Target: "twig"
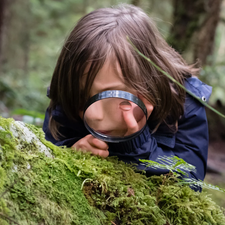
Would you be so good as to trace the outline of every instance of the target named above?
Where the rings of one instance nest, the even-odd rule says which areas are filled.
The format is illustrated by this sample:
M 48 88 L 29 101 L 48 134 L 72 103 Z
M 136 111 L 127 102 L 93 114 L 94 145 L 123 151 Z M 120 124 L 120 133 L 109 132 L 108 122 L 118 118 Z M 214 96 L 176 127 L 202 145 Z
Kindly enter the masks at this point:
M 81 190 L 83 190 L 83 188 L 84 184 L 88 181 L 92 181 L 92 179 L 90 178 L 86 178 L 83 182 L 81 186 Z

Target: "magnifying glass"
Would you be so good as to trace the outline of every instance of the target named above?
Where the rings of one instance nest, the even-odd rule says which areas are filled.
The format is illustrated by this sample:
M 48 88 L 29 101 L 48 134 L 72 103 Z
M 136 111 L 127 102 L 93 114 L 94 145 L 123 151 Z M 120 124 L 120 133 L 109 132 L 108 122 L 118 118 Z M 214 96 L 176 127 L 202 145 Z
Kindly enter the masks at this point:
M 119 90 L 110 90 L 99 93 L 95 95 L 89 99 L 85 106 L 84 112 L 83 119 L 85 126 L 90 133 L 95 137 L 104 141 L 117 143 L 129 140 L 139 135 L 144 129 L 146 125 L 147 119 L 147 110 L 143 102 L 136 96 L 128 92 L 123 91 Z

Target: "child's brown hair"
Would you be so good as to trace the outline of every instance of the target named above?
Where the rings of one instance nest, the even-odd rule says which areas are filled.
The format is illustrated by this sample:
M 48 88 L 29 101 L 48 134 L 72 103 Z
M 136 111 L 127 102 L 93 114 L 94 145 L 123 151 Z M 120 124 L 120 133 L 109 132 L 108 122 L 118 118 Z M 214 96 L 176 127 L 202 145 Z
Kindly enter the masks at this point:
M 59 104 L 63 109 L 68 119 L 76 121 L 79 117 L 79 113 L 83 108 L 85 103 L 89 97 L 89 92 L 95 77 L 98 72 L 109 57 L 113 60 L 117 60 L 121 68 L 126 84 L 136 90 L 154 105 L 154 110 L 149 120 L 157 123 L 155 131 L 160 123 L 170 116 L 170 124 L 175 124 L 179 118 L 183 113 L 183 105 L 185 98 L 185 91 L 170 81 L 170 80 L 136 52 L 127 40 L 128 36 L 132 42 L 145 56 L 149 58 L 164 71 L 168 73 L 176 80 L 183 84 L 185 78 L 195 75 L 199 71 L 192 66 L 187 65 L 181 56 L 174 49 L 170 47 L 162 37 L 150 18 L 138 7 L 123 4 L 115 7 L 98 9 L 81 18 L 66 40 L 59 57 L 54 71 L 50 87 L 50 95 L 51 101 L 49 107 L 49 113 Z M 50 117 L 49 128 L 54 138 L 58 136 L 58 124 Z M 84 84 L 84 73 L 89 68 L 86 76 Z

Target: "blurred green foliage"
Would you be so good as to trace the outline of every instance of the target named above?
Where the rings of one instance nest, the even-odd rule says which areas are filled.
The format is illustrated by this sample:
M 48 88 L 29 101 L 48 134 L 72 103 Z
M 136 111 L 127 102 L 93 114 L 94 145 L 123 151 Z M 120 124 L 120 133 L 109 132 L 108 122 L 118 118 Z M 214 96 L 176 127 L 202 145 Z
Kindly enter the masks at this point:
M 67 0 L 66 2 L 57 0 L 16 0 L 7 5 L 6 14 L 7 20 L 4 31 L 2 56 L 3 58 L 0 73 L 0 101 L 4 103 L 11 111 L 17 108 L 23 108 L 27 110 L 33 110 L 43 114 L 50 100 L 46 97 L 46 90 L 50 83 L 52 74 L 59 54 L 65 39 L 75 25 L 79 18 L 85 14 L 97 8 L 114 5 L 122 2 L 118 0 Z M 225 71 L 225 64 L 223 58 L 225 53 L 224 48 L 225 26 L 221 21 L 217 31 L 214 55 L 210 57 L 211 65 L 204 68 L 201 73 L 200 78 L 201 79 L 214 87 L 210 103 L 214 103 L 218 98 L 225 104 L 223 86 L 225 79 L 223 75 Z M 165 39 L 169 34 L 170 29 L 172 25 L 172 15 L 173 9 L 172 0 L 165 1 L 147 0 L 140 0 L 140 5 L 154 20 Z M 190 52 L 183 54 L 187 61 L 190 57 Z M 131 3 L 131 0 L 123 0 L 122 3 Z
M 211 190 L 207 189 L 203 189 L 203 191 L 208 193 L 212 199 L 214 201 L 220 206 L 224 208 L 225 208 L 225 203 L 224 198 L 225 200 L 225 194 L 224 192 L 220 192 L 212 189 Z M 225 174 L 222 175 L 222 177 L 218 175 L 212 174 L 207 174 L 205 180 L 205 182 L 215 184 L 213 185 L 217 185 L 222 188 L 225 188 Z
M 5 93 L 0 96 L 0 99 L 11 111 L 16 108 L 23 108 L 27 110 L 34 110 L 43 113 L 48 105 L 49 100 L 46 96 L 47 87 L 49 86 L 56 61 L 66 37 L 70 32 L 80 17 L 89 12 L 97 8 L 114 5 L 121 2 L 118 0 L 107 0 L 103 1 L 97 0 L 93 1 L 87 0 L 69 0 L 65 2 L 54 0 L 31 0 L 28 2 L 25 0 L 18 0 L 8 5 L 7 11 L 9 11 L 8 15 L 4 37 L 3 59 L 0 78 L 0 92 Z M 170 17 L 172 8 L 169 1 L 161 6 L 154 1 L 148 1 L 146 0 L 141 2 L 141 7 L 152 13 L 153 18 L 161 25 L 161 30 L 165 37 L 169 28 L 168 23 L 162 20 L 156 19 L 157 15 L 161 11 L 168 10 L 166 20 Z M 132 1 L 124 0 L 123 3 L 129 3 Z

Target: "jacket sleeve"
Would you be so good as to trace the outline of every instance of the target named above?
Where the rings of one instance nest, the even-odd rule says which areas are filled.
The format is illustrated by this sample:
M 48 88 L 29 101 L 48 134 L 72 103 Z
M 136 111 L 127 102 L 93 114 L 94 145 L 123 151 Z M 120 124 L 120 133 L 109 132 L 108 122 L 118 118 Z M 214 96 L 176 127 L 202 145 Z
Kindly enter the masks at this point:
M 110 155 L 116 155 L 124 161 L 129 162 L 138 163 L 138 169 L 146 170 L 147 175 L 167 173 L 169 171 L 160 169 L 155 169 L 148 167 L 147 168 L 139 162 L 139 159 L 147 159 L 151 160 L 156 161 L 159 156 L 177 156 L 183 159 L 188 163 L 196 167 L 196 172 L 189 172 L 187 177 L 203 180 L 205 176 L 206 168 L 207 157 L 208 147 L 208 128 L 206 115 L 204 106 L 201 103 L 189 96 L 188 96 L 185 103 L 185 113 L 182 118 L 178 122 L 178 130 L 176 134 L 170 137 L 166 136 L 164 138 L 162 134 L 155 138 L 154 135 L 151 135 L 147 127 L 142 134 L 137 138 L 129 142 L 121 144 L 121 148 L 118 146 L 114 145 L 110 151 Z M 126 152 L 127 145 L 133 148 L 131 152 Z M 165 141 L 160 141 L 160 138 L 166 140 L 171 139 L 169 142 Z

